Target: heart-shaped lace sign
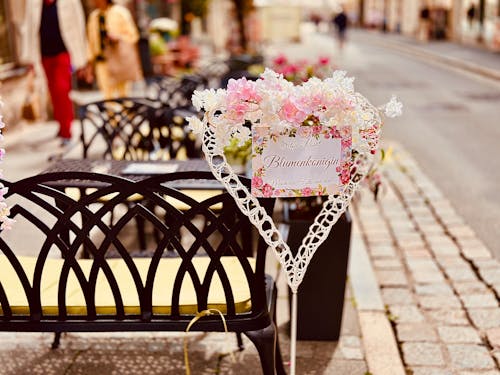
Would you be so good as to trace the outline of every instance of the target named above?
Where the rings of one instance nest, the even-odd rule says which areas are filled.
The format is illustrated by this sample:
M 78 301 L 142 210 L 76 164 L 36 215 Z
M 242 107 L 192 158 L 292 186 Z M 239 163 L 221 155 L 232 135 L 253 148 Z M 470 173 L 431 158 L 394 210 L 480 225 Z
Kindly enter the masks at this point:
M 212 172 L 234 198 L 239 208 L 259 231 L 269 246 L 273 249 L 283 268 L 292 291 L 296 292 L 305 274 L 310 261 L 321 244 L 325 241 L 334 225 L 347 208 L 358 186 L 371 168 L 373 156 L 378 145 L 381 122 L 379 110 L 369 103 L 367 99 L 353 90 L 352 79 L 345 77 L 345 72 L 335 72 L 332 77 L 323 81 L 313 78 L 300 86 L 294 86 L 272 71 L 267 70 L 256 83 L 243 79 L 230 81 L 227 90 L 207 90 L 193 94 L 193 104 L 199 109 L 204 108 L 206 112 L 202 122 L 196 116 L 188 119 L 191 127 L 194 131 L 203 135 L 203 149 Z M 352 131 L 352 156 L 349 182 L 338 195 L 330 195 L 312 224 L 295 257 L 283 239 L 272 219 L 260 205 L 258 201 L 241 182 L 228 163 L 224 154 L 224 147 L 232 137 L 245 141 L 251 135 L 245 124 L 269 124 L 278 128 L 298 126 L 312 116 L 325 123 L 340 123 L 344 126 L 350 126 Z M 399 115 L 401 108 L 400 102 L 392 100 L 385 107 L 387 115 Z

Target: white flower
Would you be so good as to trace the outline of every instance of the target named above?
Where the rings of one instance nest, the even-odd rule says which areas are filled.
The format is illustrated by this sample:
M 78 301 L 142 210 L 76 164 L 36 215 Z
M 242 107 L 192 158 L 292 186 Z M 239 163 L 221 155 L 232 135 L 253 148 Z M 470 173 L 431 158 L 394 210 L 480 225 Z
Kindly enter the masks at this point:
M 204 107 L 206 111 L 211 111 L 218 108 L 217 107 L 222 93 L 218 90 L 210 89 L 204 91 L 205 95 L 204 100 Z
M 239 128 L 237 132 L 238 134 L 239 146 L 243 146 L 246 141 L 251 137 L 251 130 L 247 127 L 243 126 Z
M 391 118 L 398 117 L 402 115 L 402 108 L 403 106 L 401 102 L 393 95 L 390 100 L 384 107 L 384 112 L 387 117 Z
M 284 78 L 283 77 L 282 75 L 268 68 L 266 68 L 264 72 L 260 75 L 262 79 L 256 81 L 256 85 L 260 88 L 265 90 L 267 89 L 271 89 L 279 87 L 279 81 Z
M 193 133 L 198 134 L 202 134 L 204 130 L 204 125 L 202 121 L 197 117 L 195 116 L 190 116 L 192 117 L 187 117 L 186 120 L 188 123 L 188 127 Z
M 337 70 L 333 72 L 332 77 L 325 80 L 326 83 L 332 83 L 332 81 L 345 92 L 353 92 L 354 90 L 354 77 L 346 77 L 347 72 L 345 71 Z
M 262 112 L 261 110 L 257 108 L 256 110 L 248 112 L 246 115 L 246 119 L 252 122 L 253 123 L 255 123 L 262 118 Z
M 221 126 L 217 126 L 215 129 L 215 140 L 216 138 L 215 152 L 219 154 L 223 152 L 223 148 L 228 144 L 232 135 L 232 131 L 231 129 L 227 129 Z
M 204 106 L 204 92 L 197 90 L 195 90 L 192 96 L 191 100 L 193 105 L 196 109 L 198 111 L 200 111 Z

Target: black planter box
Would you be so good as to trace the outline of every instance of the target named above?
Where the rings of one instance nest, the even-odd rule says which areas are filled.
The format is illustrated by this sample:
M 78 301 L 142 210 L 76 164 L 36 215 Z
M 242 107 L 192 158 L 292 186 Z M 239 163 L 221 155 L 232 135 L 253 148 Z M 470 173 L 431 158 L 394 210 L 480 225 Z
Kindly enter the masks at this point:
M 318 249 L 311 260 L 304 278 L 298 289 L 297 322 L 297 340 L 326 340 L 337 341 L 339 337 L 341 328 L 350 241 L 351 225 L 351 217 L 347 210 L 339 219 L 332 229 L 328 237 Z M 293 253 L 296 253 L 313 220 L 289 220 L 290 229 L 287 241 Z

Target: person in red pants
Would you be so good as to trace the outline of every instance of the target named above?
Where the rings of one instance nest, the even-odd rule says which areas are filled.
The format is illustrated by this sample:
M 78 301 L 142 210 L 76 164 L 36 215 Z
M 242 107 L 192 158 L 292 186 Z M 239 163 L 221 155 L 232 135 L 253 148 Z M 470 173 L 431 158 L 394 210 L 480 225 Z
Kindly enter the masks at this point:
M 87 45 L 85 29 L 85 20 L 82 6 L 80 0 L 28 0 L 26 6 L 26 43 L 24 44 L 25 52 L 28 56 L 25 60 L 35 65 L 40 59 L 45 73 L 52 103 L 54 119 L 59 123 L 59 131 L 57 135 L 60 139 L 63 146 L 68 144 L 71 140 L 71 125 L 74 118 L 73 105 L 69 96 L 71 88 L 71 81 L 72 69 L 74 68 L 79 76 L 91 81 L 91 71 L 87 61 Z

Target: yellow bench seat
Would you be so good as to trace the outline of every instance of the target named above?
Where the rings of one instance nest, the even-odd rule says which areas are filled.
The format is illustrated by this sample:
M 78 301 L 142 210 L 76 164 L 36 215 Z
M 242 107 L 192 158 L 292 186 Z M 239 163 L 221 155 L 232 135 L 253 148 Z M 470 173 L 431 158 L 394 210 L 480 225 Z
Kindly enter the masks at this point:
M 182 261 L 181 258 L 162 258 L 156 271 L 152 296 L 154 314 L 170 314 L 173 287 L 174 281 Z M 19 277 L 6 257 L 1 254 L 0 259 L 0 281 L 9 302 L 13 315 L 29 315 L 28 301 Z M 58 315 L 58 305 L 57 300 L 60 275 L 64 259 L 47 259 L 43 269 L 40 290 L 43 315 Z M 251 310 L 250 290 L 243 270 L 239 261 L 236 257 L 222 257 L 221 261 L 231 285 L 237 313 L 244 313 Z M 118 284 L 124 306 L 125 314 L 140 314 L 139 296 L 130 271 L 123 259 L 106 259 Z M 96 311 L 98 315 L 112 315 L 116 314 L 115 302 L 108 280 L 101 269 L 98 275 L 95 296 Z M 66 294 L 66 306 L 68 315 L 86 315 L 87 311 L 83 293 L 74 272 L 70 271 L 67 283 Z M 195 314 L 198 310 L 195 291 L 190 276 L 186 272 L 181 289 L 179 306 L 181 314 Z M 212 278 L 207 307 L 226 312 L 226 298 L 219 278 L 216 273 Z M 33 278 L 37 258 L 33 257 L 17 257 L 32 286 Z M 144 285 L 151 260 L 150 258 L 132 258 Z M 191 261 L 202 281 L 210 262 L 210 257 L 196 257 Z M 93 263 L 93 259 L 79 259 L 78 263 L 87 280 Z M 254 258 L 248 258 L 250 265 L 254 270 L 255 264 Z M 0 314 L 4 314 L 0 306 Z

